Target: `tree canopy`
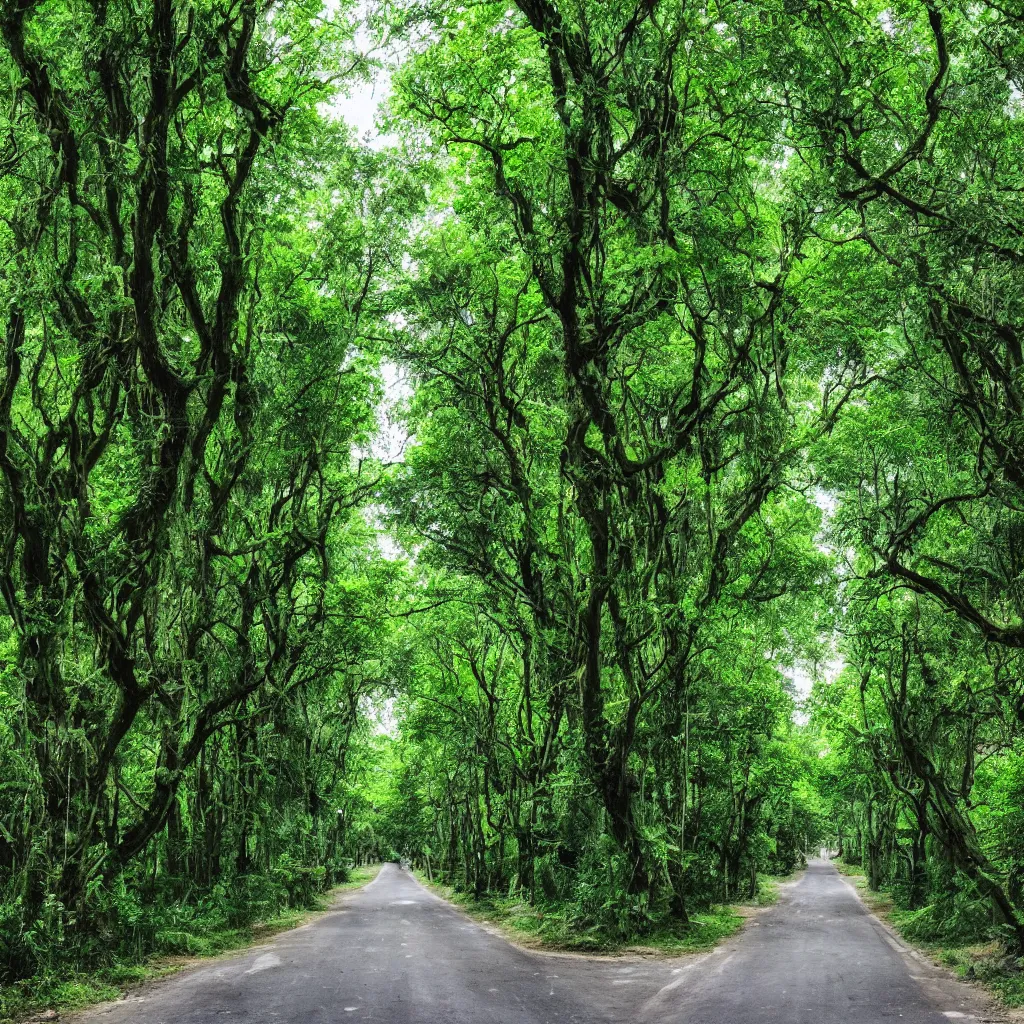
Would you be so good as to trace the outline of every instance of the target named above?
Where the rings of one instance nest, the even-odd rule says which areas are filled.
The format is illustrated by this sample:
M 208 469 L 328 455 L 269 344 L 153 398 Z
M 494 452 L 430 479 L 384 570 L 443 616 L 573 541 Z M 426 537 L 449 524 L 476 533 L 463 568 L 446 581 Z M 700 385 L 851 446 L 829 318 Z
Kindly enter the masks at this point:
M 195 933 L 307 905 L 364 860 L 403 857 L 479 899 L 499 896 L 551 911 L 594 940 L 690 927 L 692 914 L 758 893 L 760 875 L 789 872 L 824 845 L 889 890 L 922 936 L 996 938 L 1011 956 L 1024 956 L 1024 356 L 1024 12 L 992 0 L 725 0 L 714 4 L 652 0 L 381 0 L 323 5 L 313 0 L 0 0 L 0 291 L 4 335 L 0 406 L 0 982 L 120 957 L 189 949 Z M 373 82 L 386 86 L 375 139 L 358 139 L 338 111 Z

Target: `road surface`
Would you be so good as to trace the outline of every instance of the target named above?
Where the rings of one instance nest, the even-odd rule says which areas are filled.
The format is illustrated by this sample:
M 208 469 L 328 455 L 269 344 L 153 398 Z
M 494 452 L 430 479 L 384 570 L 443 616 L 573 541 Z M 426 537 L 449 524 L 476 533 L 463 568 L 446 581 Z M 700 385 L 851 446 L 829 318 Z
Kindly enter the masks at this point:
M 776 1024 L 939 1024 L 954 1018 L 967 1022 L 998 1019 L 975 989 L 956 982 L 906 949 L 870 914 L 830 863 L 815 861 L 798 882 L 785 886 L 779 902 L 751 919 L 743 930 L 711 953 L 676 959 L 594 958 L 526 952 L 477 925 L 393 865 L 386 865 L 373 883 L 343 898 L 332 912 L 243 955 L 206 964 L 79 1015 L 76 1020 L 104 1024 L 330 1024 L 345 1021 L 386 1024 Z

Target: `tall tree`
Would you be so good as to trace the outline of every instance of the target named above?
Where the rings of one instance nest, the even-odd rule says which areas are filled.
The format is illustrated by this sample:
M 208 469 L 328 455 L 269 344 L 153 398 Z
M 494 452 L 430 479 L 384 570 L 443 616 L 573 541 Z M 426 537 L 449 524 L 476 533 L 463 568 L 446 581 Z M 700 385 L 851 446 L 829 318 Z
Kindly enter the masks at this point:
M 624 860 L 623 885 L 646 900 L 661 887 L 638 820 L 637 740 L 642 716 L 659 700 L 683 705 L 703 647 L 701 631 L 722 600 L 768 600 L 778 557 L 771 521 L 788 513 L 780 493 L 802 449 L 784 387 L 793 351 L 787 283 L 804 241 L 802 214 L 771 189 L 769 168 L 781 145 L 756 105 L 747 103 L 745 35 L 756 20 L 735 34 L 707 24 L 703 14 L 660 3 L 564 4 L 523 1 L 512 12 L 499 3 L 474 6 L 453 26 L 441 8 L 426 29 L 433 41 L 400 72 L 392 113 L 413 143 L 445 148 L 448 161 L 434 193 L 440 224 L 426 235 L 411 267 L 400 352 L 420 377 L 429 446 L 411 462 L 410 492 L 402 491 L 400 515 L 449 550 L 460 570 L 482 577 L 517 630 L 556 729 L 567 709 L 582 739 L 583 762 Z M 821 417 L 826 424 L 859 379 L 854 367 Z M 682 876 L 674 905 L 685 916 Z
M 41 829 L 27 841 L 6 836 L 2 859 L 18 868 L 28 920 L 50 890 L 72 915 L 82 913 L 90 881 L 122 871 L 166 827 L 179 830 L 178 789 L 218 732 L 235 726 L 243 746 L 264 710 L 337 664 L 326 642 L 328 588 L 343 525 L 372 485 L 348 453 L 372 429 L 373 374 L 356 350 L 368 290 L 379 262 L 360 236 L 319 250 L 308 230 L 314 220 L 345 226 L 326 192 L 330 180 L 346 188 L 344 135 L 316 112 L 360 60 L 347 54 L 345 16 L 321 19 L 319 4 L 211 4 L 102 2 L 68 7 L 17 0 L 2 6 L 0 63 L 15 88 L 6 112 L 0 283 L 5 310 L 4 371 L 0 397 L 0 469 L 3 481 L 1 589 L 16 639 L 24 709 L 12 740 L 32 752 L 42 801 L 25 812 Z

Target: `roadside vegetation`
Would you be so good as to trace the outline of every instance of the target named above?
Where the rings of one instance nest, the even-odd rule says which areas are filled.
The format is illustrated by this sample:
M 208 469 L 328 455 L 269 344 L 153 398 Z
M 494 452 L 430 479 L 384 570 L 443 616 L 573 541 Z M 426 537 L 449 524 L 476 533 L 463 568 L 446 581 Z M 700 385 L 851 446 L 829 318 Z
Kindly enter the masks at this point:
M 749 905 L 736 905 L 713 907 L 692 917 L 686 925 L 670 921 L 632 938 L 612 933 L 596 924 L 581 930 L 571 908 L 563 902 L 530 902 L 521 898 L 492 895 L 477 898 L 452 886 L 430 881 L 422 872 L 416 872 L 420 881 L 443 898 L 452 903 L 483 926 L 495 929 L 516 945 L 537 950 L 613 956 L 627 954 L 675 956 L 710 949 L 742 927 Z M 773 901 L 774 893 L 769 884 L 756 905 L 766 905 Z
M 42 1018 L 124 996 L 126 992 L 145 982 L 164 977 L 195 964 L 197 960 L 235 951 L 266 940 L 279 933 L 299 926 L 318 913 L 328 910 L 335 899 L 372 881 L 381 867 L 375 864 L 352 869 L 347 881 L 338 885 L 304 909 L 292 907 L 278 911 L 265 919 L 253 919 L 242 925 L 233 925 L 216 913 L 201 914 L 188 905 L 177 908 L 176 929 L 164 932 L 155 942 L 140 947 L 135 955 L 127 951 L 108 957 L 103 965 L 80 971 L 69 970 L 70 962 L 67 957 L 55 958 L 53 971 L 42 970 L 30 978 L 0 990 L 0 1024 L 9 1024 L 35 1015 Z
M 8 1017 L 60 985 L 114 985 L 158 957 L 212 954 L 317 903 L 360 864 L 399 856 L 525 935 L 595 948 L 700 948 L 736 925 L 733 910 L 827 843 L 890 897 L 907 933 L 947 949 L 984 948 L 1011 978 L 1024 950 L 1024 22 L 995 0 L 728 0 L 713 7 L 665 0 L 339 0 L 0 0 L 0 786 L 0 1003 Z M 343 123 L 344 99 L 376 82 L 386 99 L 370 143 Z
M 1004 944 L 996 937 L 990 923 L 987 927 L 957 925 L 936 927 L 933 909 L 908 910 L 897 905 L 894 895 L 885 889 L 872 890 L 861 866 L 836 860 L 835 865 L 842 874 L 848 876 L 869 908 L 894 928 L 907 943 L 927 953 L 937 962 L 949 968 L 963 980 L 980 984 L 1007 1006 L 1013 1008 L 1024 1006 L 1024 967 L 1019 959 L 1008 954 Z

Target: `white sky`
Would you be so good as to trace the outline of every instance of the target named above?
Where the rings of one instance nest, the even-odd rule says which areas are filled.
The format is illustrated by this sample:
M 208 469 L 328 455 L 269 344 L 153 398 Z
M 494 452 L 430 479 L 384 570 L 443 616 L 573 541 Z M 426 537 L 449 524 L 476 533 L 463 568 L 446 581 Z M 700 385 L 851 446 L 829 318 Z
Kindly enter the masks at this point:
M 371 81 L 351 83 L 345 90 L 346 95 L 338 96 L 330 106 L 331 111 L 346 121 L 371 148 L 382 148 L 398 141 L 391 137 L 378 131 L 376 120 L 380 105 L 387 99 L 390 93 L 391 69 L 398 59 L 397 53 L 374 45 L 374 41 L 364 28 L 360 28 L 355 35 L 356 44 L 364 55 L 381 61 L 382 65 L 374 71 Z M 325 5 L 330 9 L 332 3 Z

